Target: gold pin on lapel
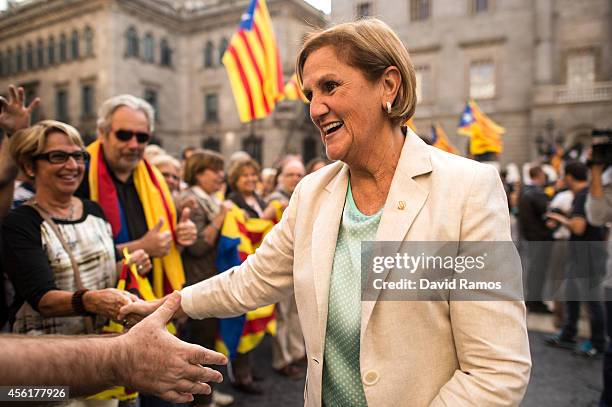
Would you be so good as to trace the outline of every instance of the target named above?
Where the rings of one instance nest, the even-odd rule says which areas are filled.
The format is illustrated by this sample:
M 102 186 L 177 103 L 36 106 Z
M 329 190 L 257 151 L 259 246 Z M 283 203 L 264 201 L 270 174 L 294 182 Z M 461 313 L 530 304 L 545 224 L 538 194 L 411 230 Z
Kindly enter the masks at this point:
M 405 201 L 398 201 L 397 206 L 398 209 L 400 210 L 404 210 L 406 206 Z

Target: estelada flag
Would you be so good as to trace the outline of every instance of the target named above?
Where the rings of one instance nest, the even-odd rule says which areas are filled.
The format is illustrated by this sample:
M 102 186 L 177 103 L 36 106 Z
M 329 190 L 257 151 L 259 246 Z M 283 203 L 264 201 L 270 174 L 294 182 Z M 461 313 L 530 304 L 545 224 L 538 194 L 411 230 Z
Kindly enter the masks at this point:
M 278 100 L 282 97 L 283 85 L 283 79 L 279 52 L 270 17 L 265 0 L 251 0 L 249 6 L 243 15 L 238 30 L 233 36 L 226 51 L 222 57 L 222 61 L 227 71 L 241 122 L 245 123 L 257 119 L 264 118 L 272 112 Z
M 215 264 L 219 272 L 224 272 L 231 268 L 240 264 L 259 247 L 264 237 L 272 228 L 275 222 L 268 220 L 254 218 L 246 219 L 244 212 L 235 205 L 227 212 L 221 230 Z M 227 355 L 232 359 L 239 353 L 246 353 L 258 346 L 267 331 L 274 335 L 276 331 L 275 308 L 273 304 L 248 312 L 242 316 L 231 318 L 224 318 L 219 320 L 219 333 L 216 343 L 217 350 Z
M 501 135 L 505 133 L 505 129 L 494 122 L 482 112 L 474 101 L 470 100 L 467 104 L 461 116 L 459 124 L 458 133 L 470 137 L 470 154 L 475 155 L 479 155 L 487 153 L 502 153 L 503 149 Z

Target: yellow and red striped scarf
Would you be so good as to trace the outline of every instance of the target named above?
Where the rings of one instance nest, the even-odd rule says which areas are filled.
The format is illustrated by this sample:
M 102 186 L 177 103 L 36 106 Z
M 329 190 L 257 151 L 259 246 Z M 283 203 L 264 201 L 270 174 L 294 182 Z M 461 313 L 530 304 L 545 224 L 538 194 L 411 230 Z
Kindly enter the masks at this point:
M 159 170 L 142 159 L 134 171 L 133 176 L 135 187 L 143 207 L 148 228 L 152 229 L 162 217 L 165 221 L 161 231 L 169 230 L 173 237 L 169 254 L 161 258 L 153 258 L 153 292 L 159 298 L 183 287 L 185 279 L 181 258 L 177 247 L 176 236 L 177 217 L 176 210 L 170 192 L 164 179 Z M 99 140 L 88 146 L 87 150 L 91 156 L 88 179 L 90 192 L 90 199 L 99 203 L 104 211 L 113 230 L 113 236 L 116 237 L 121 227 L 127 227 L 121 224 L 121 219 L 119 215 L 119 202 L 109 171 L 103 158 L 102 145 Z

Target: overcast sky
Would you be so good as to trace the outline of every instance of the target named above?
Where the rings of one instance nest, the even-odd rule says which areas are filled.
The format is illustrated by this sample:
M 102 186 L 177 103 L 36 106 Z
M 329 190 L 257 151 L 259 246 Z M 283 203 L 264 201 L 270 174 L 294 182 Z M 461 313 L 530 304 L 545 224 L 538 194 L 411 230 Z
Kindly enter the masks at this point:
M 309 3 L 328 14 L 330 13 L 331 9 L 331 0 L 305 0 Z M 0 0 L 0 10 L 2 10 L 6 9 L 7 1 L 8 0 Z

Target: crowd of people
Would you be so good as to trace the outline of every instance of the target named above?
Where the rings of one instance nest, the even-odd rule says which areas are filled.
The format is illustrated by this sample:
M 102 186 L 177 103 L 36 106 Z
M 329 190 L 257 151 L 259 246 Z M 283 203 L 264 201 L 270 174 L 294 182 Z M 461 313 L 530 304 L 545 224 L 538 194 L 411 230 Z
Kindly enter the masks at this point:
M 3 320 L 14 334 L 63 335 L 45 342 L 11 336 L 4 342 L 9 349 L 39 347 L 38 353 L 20 355 L 31 364 L 12 377 L 25 383 L 24 374 L 48 382 L 76 384 L 75 406 L 161 406 L 187 401 L 198 406 L 230 405 L 233 397 L 213 389 L 221 375 L 201 365 L 225 364 L 226 358 L 211 350 L 219 346 L 220 318 L 236 317 L 275 303 L 276 334 L 273 338 L 273 369 L 292 380 L 306 377 L 305 402 L 308 406 L 423 405 L 518 405 L 524 395 L 531 368 L 525 312 L 550 313 L 547 292 L 566 293 L 553 304 L 560 332 L 546 339 L 551 346 L 570 348 L 587 358 L 606 354 L 604 366 L 607 384 L 612 378 L 612 352 L 606 347 L 605 328 L 612 330 L 610 306 L 593 296 L 593 279 L 603 280 L 606 271 L 605 222 L 611 221 L 608 185 L 600 163 L 590 168 L 578 161 L 569 161 L 552 171 L 547 165 L 529 167 L 523 182 L 502 182 L 494 168 L 430 147 L 403 124 L 415 114 L 416 76 L 407 51 L 395 33 L 379 19 L 364 19 L 311 34 L 298 54 L 296 73 L 310 102 L 311 119 L 320 131 L 329 158 L 306 163 L 297 154 L 278 158 L 275 168 L 263 168 L 245 152 L 236 152 L 227 160 L 215 151 L 186 147 L 178 159 L 152 143 L 156 115 L 149 103 L 131 95 L 114 96 L 100 105 L 96 141 L 86 147 L 76 128 L 54 120 L 28 123 L 38 99 L 25 106 L 23 89 L 10 88 L 8 99 L 0 98 L 0 128 L 5 132 L 0 151 L 0 207 L 3 269 L 5 275 Z M 361 241 L 388 241 L 399 246 L 410 241 L 512 241 L 509 212 L 517 221 L 525 267 L 526 301 L 361 301 Z M 51 373 L 31 371 L 51 344 L 63 350 L 74 335 L 123 332 L 133 326 L 127 333 L 102 342 L 74 337 L 74 344 L 88 350 L 88 362 L 115 373 L 118 363 L 135 370 L 107 376 L 80 387 L 68 368 Z M 220 266 L 219 250 L 227 225 L 237 211 L 243 219 L 271 225 L 259 249 L 228 270 Z M 238 390 L 252 394 L 262 393 L 251 353 L 259 351 L 256 345 L 228 351 L 228 378 Z M 592 338 L 578 345 L 576 341 L 581 298 L 589 308 Z M 107 360 L 102 355 L 112 347 L 125 350 L 126 345 L 138 348 L 136 361 L 123 352 Z M 601 402 L 609 402 L 611 388 L 606 384 Z M 588 285 L 578 284 L 586 274 Z
M 612 309 L 610 303 L 612 263 L 608 260 L 610 250 L 607 224 L 612 221 L 612 200 L 602 192 L 610 185 L 610 169 L 605 161 L 594 159 L 588 149 L 580 149 L 584 154 L 577 154 L 575 149 L 559 155 L 561 146 L 557 146 L 557 151 L 544 156 L 536 163 L 524 165 L 523 183 L 515 176 L 505 180 L 509 206 L 515 225 L 515 237 L 518 241 L 523 263 L 525 296 L 528 313 L 551 315 L 553 325 L 559 331 L 544 340 L 547 345 L 570 351 L 576 355 L 591 359 L 604 359 L 604 390 L 600 405 L 611 405 L 612 399 L 610 384 L 612 364 L 612 355 L 610 345 L 612 341 Z M 578 322 L 582 314 L 588 314 L 590 337 L 578 342 Z
M 263 169 L 269 179 L 262 177 L 259 164 L 245 152 L 235 153 L 228 164 L 218 152 L 187 147 L 183 152 L 182 160 L 173 157 L 157 145 L 149 144 L 154 128 L 154 110 L 146 101 L 129 95 L 113 97 L 102 104 L 98 121 L 98 140 L 86 147 L 77 130 L 68 124 L 52 120 L 44 120 L 29 127 L 29 116 L 39 101 L 27 107 L 23 104 L 23 90 L 10 87 L 10 100 L 5 100 L 0 122 L 5 133 L 1 153 L 7 157 L 3 164 L 15 163 L 3 175 L 14 179 L 13 188 L 5 188 L 2 194 L 12 210 L 2 220 L 3 265 L 7 278 L 3 275 L 3 328 L 17 334 L 44 335 L 53 334 L 74 335 L 106 332 L 109 322 L 116 320 L 120 307 L 137 300 L 146 289 L 159 297 L 219 274 L 215 265 L 216 247 L 226 213 L 234 206 L 243 210 L 247 218 L 275 219 L 279 201 L 281 210 L 285 208 L 297 184 L 305 175 L 305 167 L 300 156 L 281 157 L 276 168 Z M 274 338 L 274 367 L 279 373 L 294 379 L 304 378 L 305 350 L 294 299 L 289 298 L 276 305 L 278 334 Z M 213 350 L 218 333 L 217 319 L 178 321 L 178 337 Z M 253 378 L 249 353 L 240 354 L 230 361 L 231 382 L 239 389 L 251 393 L 262 393 L 262 388 Z M 162 405 L 166 402 L 153 395 L 114 389 L 94 396 L 95 401 L 108 399 L 109 405 L 134 403 L 138 395 L 140 406 Z M 230 395 L 214 392 L 195 396 L 194 406 L 227 405 L 233 403 Z M 124 267 L 135 269 L 141 278 L 138 290 L 117 289 Z M 326 165 L 326 160 L 318 159 L 316 169 Z

